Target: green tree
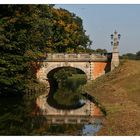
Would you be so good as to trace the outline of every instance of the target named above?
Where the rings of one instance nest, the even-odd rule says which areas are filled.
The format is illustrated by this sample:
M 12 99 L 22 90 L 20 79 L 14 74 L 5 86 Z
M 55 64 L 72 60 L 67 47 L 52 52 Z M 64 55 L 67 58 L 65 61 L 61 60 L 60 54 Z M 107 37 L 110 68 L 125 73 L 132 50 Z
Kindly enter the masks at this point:
M 136 59 L 139 60 L 140 60 L 140 52 L 139 50 L 136 54 Z
M 24 78 L 25 78 L 23 74 L 25 74 L 27 70 L 27 65 L 28 57 L 23 57 L 27 48 L 29 47 L 28 44 L 27 29 L 31 28 L 30 27 L 30 24 L 28 24 L 27 20 L 29 20 L 27 14 L 22 14 L 26 12 L 23 10 L 27 10 L 27 7 L 23 6 L 24 7 L 13 5 L 2 5 L 0 9 L 0 17 L 1 21 L 0 30 L 0 71 L 1 75 L 0 76 L 0 93 L 7 92 L 16 92 L 22 90 L 24 87 L 25 82 Z M 25 45 L 26 43 L 24 42 L 27 42 L 27 45 Z
M 86 48 L 91 45 L 91 42 L 89 38 L 85 33 L 85 30 L 83 29 L 82 20 L 81 18 L 70 12 L 64 9 L 57 9 L 53 8 L 51 9 L 52 17 L 52 23 L 53 25 L 52 30 L 52 34 L 49 39 L 48 42 L 48 47 L 52 49 L 56 52 L 69 52 L 71 53 L 76 52 L 79 50 L 77 49 Z M 53 45 L 53 49 L 52 47 Z
M 85 30 L 83 28 L 82 22 L 81 18 L 76 16 L 75 14 L 71 13 L 66 10 L 62 9 L 57 9 L 52 5 L 1 5 L 0 8 L 0 74 L 0 93 L 7 92 L 17 92 L 21 91 L 25 88 L 29 81 L 35 80 L 35 75 L 33 72 L 33 67 L 35 70 L 35 61 L 39 58 L 44 56 L 45 52 L 76 52 L 82 48 L 85 49 L 91 44 L 89 37 L 85 34 Z
M 136 55 L 132 53 L 125 53 L 127 54 L 123 54 L 121 57 L 121 58 L 126 59 L 130 59 L 135 60 L 136 59 Z
M 94 51 L 97 53 L 101 53 L 102 54 L 107 53 L 107 50 L 105 49 L 101 49 L 99 48 Z

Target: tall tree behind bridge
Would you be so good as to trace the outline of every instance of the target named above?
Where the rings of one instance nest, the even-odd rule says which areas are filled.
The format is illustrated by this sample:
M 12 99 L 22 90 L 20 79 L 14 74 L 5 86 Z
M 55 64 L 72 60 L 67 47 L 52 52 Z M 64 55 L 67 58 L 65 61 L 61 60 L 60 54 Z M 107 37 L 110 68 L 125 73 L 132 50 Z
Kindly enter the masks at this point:
M 39 57 L 43 56 L 44 52 L 72 52 L 76 51 L 80 48 L 84 49 L 91 44 L 89 37 L 85 34 L 85 30 L 83 29 L 82 20 L 74 14 L 67 11 L 63 9 L 56 9 L 52 6 L 46 5 L 1 5 L 0 8 L 0 93 L 9 92 L 18 92 L 23 90 L 28 82 L 33 78 L 35 79 L 35 77 L 32 73 L 32 67 L 30 62 L 35 60 Z

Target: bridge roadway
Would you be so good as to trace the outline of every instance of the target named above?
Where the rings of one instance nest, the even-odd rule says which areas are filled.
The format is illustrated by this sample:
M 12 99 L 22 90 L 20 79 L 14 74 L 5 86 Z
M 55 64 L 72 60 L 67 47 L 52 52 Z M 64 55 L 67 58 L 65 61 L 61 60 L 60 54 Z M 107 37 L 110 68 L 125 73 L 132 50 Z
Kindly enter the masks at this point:
M 80 108 L 77 109 L 67 110 L 58 109 L 54 108 L 48 104 L 46 100 L 47 100 L 47 94 L 45 94 L 40 96 L 39 96 L 36 101 L 37 106 L 40 108 L 40 114 L 41 116 L 45 116 L 48 123 L 59 124 L 63 123 L 72 124 L 79 123 L 77 124 L 93 123 L 95 121 L 95 117 L 93 117 L 93 113 L 95 105 L 92 102 L 88 101 Z

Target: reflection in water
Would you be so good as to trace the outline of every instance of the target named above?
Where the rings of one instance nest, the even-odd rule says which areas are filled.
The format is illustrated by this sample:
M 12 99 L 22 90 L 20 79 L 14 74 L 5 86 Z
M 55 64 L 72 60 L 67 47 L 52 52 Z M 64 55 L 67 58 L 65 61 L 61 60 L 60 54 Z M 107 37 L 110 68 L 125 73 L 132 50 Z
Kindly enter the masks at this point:
M 51 71 L 47 76 L 50 84 L 50 90 L 47 102 L 49 103 L 49 105 L 54 107 L 58 109 L 75 109 L 81 107 L 81 104 L 79 103 L 80 99 L 81 99 L 85 98 L 81 95 L 82 91 L 82 88 L 81 88 L 86 82 L 86 75 L 81 71 L 77 70 L 74 68 L 67 67 L 65 68 L 59 68 L 61 69 Z
M 69 106 L 65 109 L 67 109 L 72 106 L 75 110 L 75 111 L 71 110 L 67 111 L 67 110 L 60 111 L 56 110 L 56 111 L 52 109 L 54 107 L 49 106 L 46 101 L 47 100 L 46 95 L 46 93 L 39 93 L 39 95 L 33 93 L 30 97 L 0 97 L 0 135 L 55 135 L 53 136 L 60 135 L 96 135 L 97 131 L 101 128 L 101 120 L 96 118 L 92 124 L 88 124 L 88 120 L 85 125 L 85 123 L 81 123 L 80 124 L 78 119 L 75 123 L 67 124 L 53 124 L 49 123 L 46 121 L 47 117 L 45 114 L 40 115 L 40 110 L 45 112 L 45 111 L 50 113 L 50 115 L 53 115 L 51 111 L 55 112 L 57 113 L 55 117 L 57 117 L 57 119 L 60 119 L 60 115 L 62 118 L 62 114 L 66 115 L 70 114 L 72 118 L 72 114 L 77 120 L 81 113 L 82 111 L 85 116 L 91 113 L 91 110 L 86 110 L 88 109 L 86 108 L 91 109 L 92 105 L 89 101 L 85 103 L 85 99 L 81 94 L 81 90 L 80 85 L 84 84 L 86 82 L 83 76 L 81 75 L 76 75 L 69 77 L 64 83 L 68 83 L 65 86 L 65 90 L 67 87 L 67 91 L 71 90 L 71 92 L 66 92 L 64 94 L 64 88 L 60 88 L 58 93 L 55 89 L 55 95 L 54 98 L 56 97 L 60 107 L 66 104 L 66 102 Z M 62 95 L 65 96 L 63 95 L 65 94 L 67 100 L 63 100 Z M 79 112 L 77 106 L 77 102 L 80 104 L 81 108 L 79 108 Z M 40 106 L 36 106 L 36 102 L 37 100 L 39 105 L 40 103 Z M 83 118 L 83 120 L 80 120 L 81 122 L 86 120 L 88 118 Z M 54 94 L 49 94 L 48 99 L 52 95 L 54 95 Z M 51 88 L 56 89 L 54 85 L 53 87 Z M 72 92 L 75 96 L 71 95 Z M 62 83 L 61 81 L 61 85 L 63 85 L 63 81 Z M 77 90 L 78 86 L 80 90 Z M 79 97 L 77 98 L 72 98 L 74 97 Z M 78 122 L 79 124 L 75 124 Z M 59 114 L 58 113 L 61 113 L 61 115 Z M 75 107 L 76 104 L 76 109 Z M 71 119 L 70 117 L 69 120 Z
M 35 110 L 36 109 L 35 104 L 35 99 L 37 98 L 28 99 L 24 99 L 15 97 L 8 97 L 4 98 L 0 97 L 0 135 L 47 135 L 53 135 L 55 136 L 60 135 L 64 136 L 62 135 L 96 135 L 96 133 L 99 129 L 101 127 L 101 123 L 95 119 L 96 123 L 92 125 L 74 124 L 59 124 L 55 125 L 49 124 L 46 122 L 46 118 L 45 118 L 42 116 L 37 116 L 39 115 L 33 113 Z M 92 128 L 93 126 L 94 128 L 94 129 Z
M 102 126 L 101 121 L 100 119 L 96 119 L 94 124 L 85 124 L 82 130 L 82 135 L 87 136 L 95 136 L 98 131 L 99 131 Z

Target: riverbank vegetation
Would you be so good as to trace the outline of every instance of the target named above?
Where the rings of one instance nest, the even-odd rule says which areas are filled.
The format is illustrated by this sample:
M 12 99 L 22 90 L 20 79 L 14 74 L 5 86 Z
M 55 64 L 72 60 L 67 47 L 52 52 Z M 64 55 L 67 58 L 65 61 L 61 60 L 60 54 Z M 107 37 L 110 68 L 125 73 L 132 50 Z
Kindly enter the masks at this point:
M 38 86 L 40 85 L 36 78 L 35 74 L 38 67 L 36 64 L 36 60 L 45 58 L 46 53 L 104 53 L 108 51 L 105 49 L 101 49 L 91 50 L 90 46 L 92 42 L 83 27 L 83 23 L 82 19 L 75 14 L 68 11 L 64 9 L 59 9 L 54 6 L 56 5 L 0 5 L 0 94 L 15 93 L 23 93 L 30 83 L 34 90 L 33 86 L 38 84 Z
M 91 49 L 87 49 L 91 42 L 88 35 L 86 35 L 81 18 L 75 15 L 75 14 L 63 9 L 58 9 L 53 6 L 55 5 L 0 5 L 0 125 L 0 135 L 37 135 L 42 134 L 40 129 L 43 129 L 45 131 L 42 127 L 41 119 L 34 117 L 32 113 L 36 108 L 35 103 L 35 91 L 39 92 L 39 94 L 43 93 L 44 85 L 38 82 L 35 74 L 37 69 L 36 60 L 44 58 L 46 53 L 67 52 L 67 53 L 86 52 L 86 51 L 90 52 Z M 31 93 L 30 97 L 26 97 L 20 96 L 26 91 Z
M 140 60 L 140 51 L 139 51 L 135 53 L 127 53 L 120 56 L 120 59 L 124 59 L 135 60 Z
M 35 74 L 37 69 L 36 60 L 44 58 L 46 53 L 95 53 L 93 52 L 101 53 L 105 53 L 108 51 L 100 49 L 93 50 L 89 47 L 92 42 L 83 27 L 82 19 L 76 15 L 64 9 L 58 9 L 53 5 L 0 5 L 0 94 L 9 95 L 3 98 L 0 98 L 0 135 L 28 135 L 43 134 L 46 130 L 40 126 L 41 124 L 40 120 L 32 119 L 31 111 L 35 107 L 32 101 L 22 99 L 20 94 L 25 93 L 26 89 L 34 92 L 35 88 L 40 89 L 39 93 L 43 89 L 45 89 L 44 85 L 38 82 Z M 98 135 L 140 135 L 140 113 L 139 109 L 140 103 L 140 85 L 139 87 L 140 79 L 140 61 L 134 61 L 126 60 L 121 63 L 121 65 L 113 71 L 89 83 L 85 87 L 86 91 L 105 107 L 107 115 L 103 123 L 104 125 Z M 60 92 L 58 90 L 54 97 L 58 102 L 64 105 L 68 104 L 70 105 L 79 100 L 81 90 L 73 91 L 78 84 L 84 81 L 82 76 L 77 74 L 69 73 L 65 70 L 55 75 L 59 88 L 64 92 Z M 122 56 L 123 59 L 139 59 L 140 55 L 140 51 L 135 54 L 127 54 Z M 14 93 L 17 93 L 15 98 L 11 97 Z M 60 97 L 65 96 L 66 101 Z M 40 125 L 37 128 L 36 122 Z M 50 130 L 54 130 L 54 128 L 50 128 Z
M 98 135 L 114 135 L 112 136 L 119 135 L 127 136 L 134 135 L 140 135 L 140 109 L 139 111 L 140 105 L 140 95 L 139 97 L 140 91 L 140 85 L 139 87 L 140 79 L 140 61 L 128 60 L 122 60 L 120 66 L 113 71 L 89 83 L 85 86 L 86 91 L 91 95 L 95 97 L 105 108 L 107 115 L 103 122 L 103 126 L 101 130 L 99 131 Z
M 64 9 L 58 9 L 53 5 L 0 5 L 0 115 L 0 135 L 43 135 L 46 131 L 45 127 L 43 128 L 42 124 L 44 120 L 39 118 L 35 116 L 34 112 L 36 109 L 35 102 L 36 96 L 32 95 L 36 92 L 40 92 L 38 93 L 42 95 L 45 88 L 43 84 L 38 82 L 35 75 L 38 67 L 35 62 L 39 59 L 44 59 L 47 53 L 89 53 L 93 52 L 104 53 L 108 52 L 104 49 L 91 50 L 89 46 L 90 46 L 92 42 L 83 27 L 83 23 L 81 18 L 74 14 Z M 76 76 L 69 76 L 69 83 L 72 83 L 72 79 L 76 79 Z M 26 91 L 32 94 L 30 97 L 24 96 L 20 96 L 26 93 Z M 77 83 L 79 83 L 80 79 Z

